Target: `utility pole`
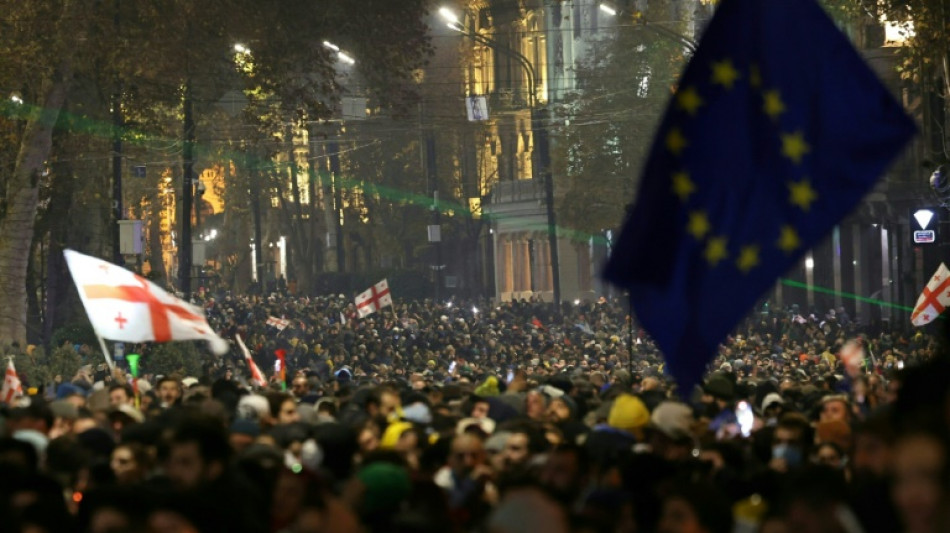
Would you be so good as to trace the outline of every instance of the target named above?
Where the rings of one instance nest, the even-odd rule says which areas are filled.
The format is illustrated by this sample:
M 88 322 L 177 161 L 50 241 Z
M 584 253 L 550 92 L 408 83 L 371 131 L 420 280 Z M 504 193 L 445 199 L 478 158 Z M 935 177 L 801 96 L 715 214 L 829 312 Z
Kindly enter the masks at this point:
M 112 108 L 113 132 L 113 155 L 112 159 L 113 181 L 112 185 L 113 221 L 112 235 L 113 239 L 113 254 L 114 263 L 123 266 L 124 262 L 120 248 L 120 222 L 123 218 L 122 191 L 122 134 L 123 120 L 121 108 L 121 86 L 117 72 L 114 81 L 114 91 L 111 104 Z M 114 31 L 118 34 L 120 22 L 119 13 L 119 0 L 115 0 L 114 23 Z
M 557 314 L 560 315 L 561 311 L 560 307 L 561 301 L 559 257 L 556 219 L 554 201 L 555 203 L 553 177 L 551 169 L 549 136 L 545 123 L 547 119 L 547 110 L 532 110 L 532 126 L 536 136 L 537 148 L 537 162 L 542 177 L 546 202 L 546 217 L 553 287 L 553 298 Z
M 263 262 L 262 239 L 261 214 L 260 201 L 260 189 L 257 177 L 257 168 L 252 170 L 249 163 L 249 159 L 246 147 L 245 148 L 244 156 L 245 160 L 245 168 L 248 173 L 250 189 L 250 197 L 254 228 L 254 255 L 256 278 L 256 283 L 258 290 L 258 294 L 263 294 Z
M 333 222 L 333 226 L 335 235 L 335 239 L 337 270 L 338 273 L 343 273 L 345 269 L 345 260 L 344 241 L 342 229 L 341 219 L 343 215 L 342 198 L 341 175 L 339 153 L 339 143 L 334 132 L 333 136 L 328 141 L 329 162 L 331 175 Z
M 439 197 L 436 162 L 435 138 L 432 129 L 425 129 L 425 163 L 428 189 L 433 201 L 431 209 L 432 213 L 432 218 L 428 233 L 429 242 L 433 244 L 436 258 L 435 271 L 435 283 L 434 298 L 437 303 L 440 299 L 440 295 L 443 283 L 443 271 L 441 225 L 441 212 L 439 204 Z
M 183 177 L 181 213 L 182 219 L 182 228 L 179 243 L 179 267 L 180 289 L 186 301 L 190 299 L 191 287 L 192 253 L 192 240 L 191 221 L 194 174 L 194 159 L 195 127 L 193 113 L 193 104 L 191 78 L 186 79 L 183 109 L 184 118 L 183 125 L 184 140 L 183 149 Z

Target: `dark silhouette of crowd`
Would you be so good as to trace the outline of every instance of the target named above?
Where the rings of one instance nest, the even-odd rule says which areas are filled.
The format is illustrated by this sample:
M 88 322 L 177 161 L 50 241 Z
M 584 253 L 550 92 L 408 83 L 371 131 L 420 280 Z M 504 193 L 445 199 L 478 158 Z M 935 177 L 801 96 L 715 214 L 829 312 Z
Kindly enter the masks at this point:
M 24 532 L 513 532 L 841 532 L 934 532 L 950 530 L 950 360 L 933 336 L 919 331 L 873 331 L 840 308 L 821 313 L 767 305 L 756 309 L 721 346 L 701 387 L 681 391 L 665 373 L 662 355 L 630 318 L 622 301 L 606 299 L 555 306 L 535 300 L 491 304 L 485 301 L 400 302 L 361 319 L 351 299 L 338 295 L 314 298 L 277 294 L 267 297 L 218 295 L 200 300 L 213 327 L 234 346 L 225 357 L 203 356 L 200 375 L 158 374 L 149 367 L 149 346 L 131 348 L 143 354 L 137 378 L 123 361 L 111 372 L 94 349 L 76 346 L 86 365 L 71 379 L 44 386 L 31 384 L 24 396 L 3 407 L 0 446 L 0 530 Z M 255 385 L 236 336 L 243 338 L 268 384 Z

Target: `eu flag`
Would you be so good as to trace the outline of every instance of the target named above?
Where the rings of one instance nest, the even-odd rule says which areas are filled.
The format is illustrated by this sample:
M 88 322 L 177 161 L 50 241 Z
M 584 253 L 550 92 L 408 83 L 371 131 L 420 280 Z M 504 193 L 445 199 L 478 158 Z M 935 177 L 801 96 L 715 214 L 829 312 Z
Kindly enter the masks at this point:
M 627 218 L 604 274 L 606 279 L 629 290 L 636 315 L 664 353 L 669 370 L 686 394 L 700 379 L 721 342 L 769 287 L 856 205 L 915 132 L 915 125 L 814 0 L 722 0 L 666 111 L 644 169 L 635 206 Z

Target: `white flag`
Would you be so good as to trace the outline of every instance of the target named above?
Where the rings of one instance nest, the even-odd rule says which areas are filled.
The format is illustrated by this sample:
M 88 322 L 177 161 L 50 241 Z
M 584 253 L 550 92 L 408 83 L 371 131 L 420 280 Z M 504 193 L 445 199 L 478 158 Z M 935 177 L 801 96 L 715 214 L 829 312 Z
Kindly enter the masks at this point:
M 136 274 L 105 261 L 70 250 L 65 250 L 64 255 L 83 304 L 94 330 L 99 337 L 126 342 L 163 342 L 187 340 L 207 340 L 213 352 L 220 355 L 228 352 L 228 344 L 210 328 L 202 310 L 168 293 L 158 286 Z
M 362 318 L 382 309 L 384 307 L 393 305 L 387 281 L 388 280 L 384 279 L 377 283 L 369 289 L 358 295 L 355 299 L 355 304 L 360 317 Z
M 0 399 L 3 403 L 10 404 L 15 399 L 23 395 L 22 385 L 16 372 L 13 360 L 10 358 L 6 371 L 2 389 L 0 392 Z
M 911 320 L 914 325 L 919 327 L 934 321 L 950 304 L 950 271 L 945 264 L 941 263 L 937 270 L 919 297 L 911 316 Z
M 254 361 L 248 349 L 242 339 L 240 335 L 236 335 L 236 339 L 248 365 L 251 373 L 252 382 L 259 387 L 266 387 L 267 382 L 259 368 Z
M 290 325 L 290 320 L 270 316 L 266 321 L 266 324 L 274 327 L 280 331 L 282 331 Z

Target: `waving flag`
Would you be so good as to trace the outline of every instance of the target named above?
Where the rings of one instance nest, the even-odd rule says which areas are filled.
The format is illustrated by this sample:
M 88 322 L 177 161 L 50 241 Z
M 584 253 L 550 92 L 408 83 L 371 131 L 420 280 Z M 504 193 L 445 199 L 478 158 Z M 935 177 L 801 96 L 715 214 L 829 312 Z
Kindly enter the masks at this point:
M 259 387 L 263 388 L 266 387 L 267 383 L 265 378 L 253 359 L 248 349 L 239 334 L 236 335 L 236 339 L 251 373 L 252 383 Z
M 8 363 L 3 384 L 2 391 L 0 391 L 0 400 L 4 403 L 9 404 L 17 398 L 23 396 L 23 391 L 21 382 L 16 372 L 12 356 Z
M 763 293 L 856 206 L 914 134 L 916 126 L 815 0 L 721 0 L 715 13 L 668 106 L 644 168 L 636 204 L 627 219 L 605 271 L 605 279 L 628 289 L 637 317 L 665 354 L 668 367 L 686 396 L 700 380 L 717 347 Z
M 162 342 L 189 340 L 206 340 L 217 355 L 227 353 L 229 345 L 210 328 L 202 310 L 168 293 L 153 283 L 132 272 L 102 260 L 67 249 L 64 254 L 68 266 L 92 326 L 99 337 L 118 341 L 138 343 L 147 341 Z
M 291 324 L 290 320 L 270 316 L 266 321 L 266 325 L 274 327 L 280 331 L 282 331 Z
M 355 302 L 360 318 L 362 318 L 380 310 L 384 307 L 393 305 L 387 281 L 388 280 L 384 279 L 377 283 L 369 289 L 360 294 L 355 298 Z
M 932 322 L 950 305 L 950 271 L 945 264 L 941 263 L 933 276 L 919 297 L 911 316 L 912 324 L 919 327 Z

